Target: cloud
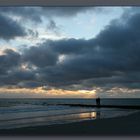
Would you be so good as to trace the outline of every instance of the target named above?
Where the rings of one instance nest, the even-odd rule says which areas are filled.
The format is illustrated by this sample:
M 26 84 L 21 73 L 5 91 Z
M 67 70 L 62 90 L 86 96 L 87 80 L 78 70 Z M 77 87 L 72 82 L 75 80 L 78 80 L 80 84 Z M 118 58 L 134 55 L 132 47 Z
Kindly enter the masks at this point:
M 30 35 L 32 37 L 37 38 L 39 34 L 38 32 L 30 29 L 28 29 L 28 35 Z
M 47 27 L 48 29 L 53 30 L 59 28 L 55 25 L 57 24 L 52 20 L 51 19 Z
M 54 16 L 63 17 L 67 17 L 74 16 L 80 13 L 83 13 L 88 11 L 93 10 L 97 12 L 98 11 L 99 12 L 97 7 L 42 7 L 42 9 L 41 9 L 43 13 L 49 15 L 51 17 L 56 17 Z
M 31 20 L 37 23 L 41 23 L 42 21 L 42 17 L 48 17 L 48 19 L 51 19 L 55 17 L 66 17 L 66 18 L 78 15 L 80 13 L 84 13 L 89 11 L 89 12 L 93 11 L 97 13 L 100 13 L 104 11 L 105 12 L 104 8 L 96 7 L 0 7 L 0 12 L 4 14 L 10 15 L 14 15 L 20 17 L 20 18 L 25 20 L 26 19 L 27 21 Z
M 6 51 L 5 49 L 2 55 L 0 55 L 0 75 L 4 75 L 5 74 L 9 71 L 16 66 L 18 66 L 20 63 L 20 54 L 19 54 L 16 52 L 10 49 L 6 49 Z
M 114 20 L 107 26 L 94 38 L 88 40 L 82 39 L 78 39 L 70 38 L 72 39 L 52 40 L 47 40 L 44 42 L 28 48 L 20 54 L 13 53 L 19 56 L 19 59 L 14 60 L 15 55 L 11 55 L 11 53 L 6 53 L 6 55 L 0 56 L 0 63 L 3 64 L 7 60 L 8 65 L 1 69 L 6 72 L 8 68 L 17 67 L 17 68 L 6 74 L 0 77 L 1 81 L 6 84 L 14 84 L 18 86 L 32 88 L 36 86 L 44 86 L 58 88 L 75 90 L 82 89 L 87 89 L 102 88 L 105 92 L 112 88 L 117 87 L 131 89 L 140 89 L 140 68 L 139 64 L 140 56 L 140 42 L 139 38 L 140 34 L 139 28 L 140 18 L 140 12 L 135 12 L 137 13 L 131 14 L 125 20 L 123 19 L 124 15 L 121 18 Z M 23 64 L 28 64 L 24 71 L 18 68 Z M 52 27 L 56 27 L 54 23 L 52 23 Z M 13 57 L 9 59 L 9 55 Z M 17 61 L 16 66 L 15 65 L 16 60 Z M 13 61 L 8 61 L 13 59 Z M 14 62 L 14 64 L 10 64 Z
M 60 28 L 58 25 L 57 26 L 55 21 L 51 19 L 48 24 L 47 27 L 47 31 L 54 33 L 57 35 L 59 35 Z
M 48 66 L 55 65 L 57 61 L 57 53 L 54 52 L 48 47 L 41 45 L 43 46 L 35 47 L 30 47 L 29 49 L 25 50 L 23 57 L 24 61 L 26 62 L 26 61 L 38 67 L 44 67 Z
M 94 38 L 89 40 L 79 39 L 80 40 L 74 39 L 67 39 L 56 41 L 46 41 L 43 46 L 59 55 L 56 57 L 63 55 L 65 56 L 64 60 L 60 63 L 56 63 L 55 65 L 51 65 L 50 67 L 46 67 L 38 71 L 41 80 L 46 81 L 46 83 L 55 86 L 68 86 L 73 84 L 79 84 L 86 80 L 88 81 L 90 87 L 94 85 L 98 86 L 102 86 L 106 85 L 107 87 L 120 86 L 131 87 L 135 88 L 139 86 L 139 77 L 136 83 L 131 86 L 131 84 L 135 81 L 135 77 L 132 76 L 132 73 L 136 73 L 136 71 L 138 76 L 140 71 L 139 63 L 140 55 L 139 57 L 140 51 L 140 43 L 139 39 L 140 33 L 138 29 L 140 21 L 140 14 L 136 13 L 124 21 L 123 19 L 118 19 L 111 22 L 110 25 L 106 26 L 104 30 L 103 30 Z M 42 45 L 38 48 L 42 49 Z M 86 83 L 85 86 L 89 86 Z
M 0 15 L 0 38 L 7 40 L 13 39 L 17 37 L 22 37 L 26 35 L 24 28 L 17 23 L 17 22 L 10 18 L 2 15 Z
M 38 8 L 36 7 L 0 7 L 0 12 L 4 15 L 10 15 L 19 17 L 24 20 L 28 20 L 26 21 L 32 20 L 38 23 L 42 22 L 41 21 L 40 10 L 39 6 Z

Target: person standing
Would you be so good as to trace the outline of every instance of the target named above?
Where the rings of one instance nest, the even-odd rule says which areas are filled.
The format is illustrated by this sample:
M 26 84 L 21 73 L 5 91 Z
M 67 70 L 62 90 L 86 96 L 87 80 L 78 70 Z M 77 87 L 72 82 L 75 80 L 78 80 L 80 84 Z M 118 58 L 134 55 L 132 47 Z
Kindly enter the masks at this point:
M 100 97 L 96 98 L 96 103 L 97 107 L 100 107 L 100 98 L 98 98 Z

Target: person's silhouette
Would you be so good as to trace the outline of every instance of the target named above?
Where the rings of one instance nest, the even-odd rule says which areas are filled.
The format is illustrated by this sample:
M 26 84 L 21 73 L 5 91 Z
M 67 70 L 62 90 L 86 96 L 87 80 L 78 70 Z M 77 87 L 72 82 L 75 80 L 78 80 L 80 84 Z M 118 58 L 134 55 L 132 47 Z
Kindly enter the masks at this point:
M 98 98 L 100 97 L 96 98 L 96 104 L 98 108 L 100 105 L 100 98 Z
M 96 112 L 96 118 L 99 119 L 100 119 L 100 110 Z

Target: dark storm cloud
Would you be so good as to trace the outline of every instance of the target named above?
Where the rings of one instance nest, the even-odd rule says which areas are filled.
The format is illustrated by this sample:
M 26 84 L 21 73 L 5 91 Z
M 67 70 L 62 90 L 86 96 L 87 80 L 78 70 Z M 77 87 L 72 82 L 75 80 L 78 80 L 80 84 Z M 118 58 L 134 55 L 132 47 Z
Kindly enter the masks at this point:
M 114 22 L 110 25 L 103 31 L 98 35 L 96 40 L 97 44 L 101 47 L 102 52 L 106 57 L 106 59 L 110 57 L 113 60 L 117 60 L 115 61 L 117 62 L 113 61 L 116 66 L 115 68 L 116 70 L 125 71 L 140 71 L 139 62 L 140 56 L 139 58 L 140 50 L 140 40 L 139 42 L 140 31 L 138 30 L 140 21 L 140 13 L 138 13 L 130 17 L 121 23 Z M 118 67 L 117 65 L 118 63 Z
M 35 80 L 35 76 L 34 72 L 30 71 L 18 70 L 17 68 L 16 70 L 12 70 L 6 74 L 4 75 L 0 75 L 0 84 L 1 86 L 8 85 L 15 85 L 20 86 L 20 84 L 21 82 L 26 83 L 26 81 L 31 81 Z
M 137 72 L 137 75 L 139 75 L 140 65 L 139 67 L 140 53 L 140 43 L 139 39 L 140 33 L 138 29 L 140 21 L 140 14 L 136 13 L 129 17 L 124 21 L 123 19 L 115 20 L 110 23 L 110 25 L 106 26 L 105 29 L 100 32 L 94 39 L 88 40 L 80 39 L 82 40 L 71 39 L 56 41 L 47 41 L 45 46 L 60 55 L 65 55 L 66 57 L 62 63 L 43 69 L 40 69 L 40 78 L 48 84 L 56 86 L 68 85 L 80 83 L 84 80 L 94 79 L 90 81 L 89 85 L 94 85 L 99 86 L 103 85 L 114 86 L 122 86 L 133 87 L 139 86 L 140 78 L 137 79 L 135 86 L 130 85 L 135 81 L 135 77 L 130 75 Z
M 26 63 L 26 61 L 29 62 L 34 65 L 38 67 L 44 67 L 52 65 L 55 65 L 57 61 L 57 54 L 47 47 L 43 45 L 40 47 L 31 47 L 24 52 L 23 58 Z
M 80 53 L 79 54 L 83 52 L 90 50 L 88 48 L 93 44 L 90 44 L 90 40 L 87 41 L 83 39 L 76 39 L 72 38 L 70 39 L 65 39 L 57 41 L 55 41 L 47 40 L 43 45 L 43 46 L 47 46 L 52 50 L 55 52 L 59 53 L 60 54 L 76 54 Z
M 6 73 L 8 71 L 20 64 L 20 54 L 19 54 L 16 52 L 10 49 L 6 49 L 8 50 L 5 50 L 3 55 L 0 55 L 0 75 L 2 75 Z
M 83 13 L 89 11 L 93 11 L 99 13 L 104 11 L 103 9 L 105 8 L 95 7 L 0 7 L 0 12 L 4 14 L 9 14 L 18 16 L 28 21 L 29 20 L 35 21 L 36 23 L 40 23 L 42 20 L 42 16 L 44 16 L 48 18 L 49 19 L 53 18 L 54 17 L 67 17 L 67 18 L 71 16 L 74 16 L 80 13 Z
M 4 54 L 0 55 L 0 85 L 4 85 L 15 84 L 17 83 L 17 79 L 16 81 L 15 77 L 11 77 L 11 72 L 13 76 L 13 71 L 20 65 L 21 61 L 21 55 L 18 53 L 10 49 L 6 49 L 3 53 Z
M 43 86 L 43 83 L 34 81 L 22 81 L 24 82 L 20 82 L 16 85 L 20 88 L 34 88 L 38 87 Z
M 89 40 L 81 39 L 73 39 L 51 40 L 47 40 L 43 43 L 33 47 L 27 48 L 22 54 L 20 63 L 26 63 L 37 68 L 23 71 L 19 70 L 14 70 L 9 73 L 9 78 L 14 80 L 8 81 L 8 75 L 2 76 L 0 77 L 6 83 L 10 82 L 22 87 L 26 86 L 31 87 L 42 85 L 46 85 L 52 87 L 68 89 L 80 89 L 84 88 L 90 89 L 94 87 L 101 87 L 105 89 L 116 87 L 126 87 L 131 89 L 140 88 L 140 54 L 140 33 L 139 29 L 140 21 L 140 13 L 138 12 L 132 14 L 130 12 L 130 16 L 126 16 L 124 15 L 119 19 L 114 20 L 107 26 L 94 38 Z M 53 28 L 56 25 L 52 23 Z M 123 17 L 127 17 L 124 21 Z M 75 84 L 78 87 L 74 88 Z M 4 62 L 2 58 L 1 63 Z
M 99 77 L 85 80 L 82 81 L 81 84 L 82 85 L 89 88 L 93 88 L 93 86 L 98 87 L 107 88 L 105 89 L 116 87 L 120 87 L 131 88 L 129 89 L 134 88 L 139 88 L 140 86 L 140 72 L 133 72 L 129 73 L 126 73 L 118 75 L 115 75 L 115 74 L 110 77 L 105 77 L 97 78 Z
M 10 18 L 2 15 L 0 15 L 0 38 L 8 40 L 11 39 L 15 39 L 13 38 L 18 37 L 25 36 L 26 34 L 24 28 L 20 26 L 17 22 Z
M 5 15 L 10 15 L 8 14 L 13 15 L 15 15 L 20 17 L 24 19 L 25 22 L 25 20 L 29 21 L 27 20 L 32 20 L 36 22 L 41 22 L 41 19 L 40 14 L 42 14 L 38 11 L 41 11 L 39 9 L 41 8 L 36 8 L 30 7 L 26 8 L 28 7 L 0 7 L 0 12 Z
M 93 10 L 97 12 L 98 11 L 99 12 L 98 8 L 99 9 L 100 8 L 94 7 L 42 7 L 42 11 L 45 15 L 46 14 L 51 17 L 51 16 L 54 17 L 52 16 L 65 17 L 74 16 L 80 13 L 82 13 L 86 12 L 90 10 Z
M 49 85 L 58 86 L 67 85 L 77 83 L 82 81 L 80 80 L 88 79 L 94 77 L 107 77 L 112 75 L 112 71 L 108 69 L 110 69 L 110 63 L 112 62 L 108 62 L 108 64 L 105 64 L 106 60 L 103 61 L 103 59 L 97 57 L 100 57 L 97 51 L 96 52 L 97 48 L 94 45 L 94 41 L 90 40 L 86 41 L 87 40 L 78 39 L 80 40 L 72 39 L 65 39 L 67 40 L 53 41 L 48 41 L 44 43 L 39 45 L 39 47 L 30 47 L 32 48 L 26 50 L 24 56 L 24 61 L 28 61 L 38 67 L 38 72 L 37 70 L 38 76 L 38 80 L 42 81 Z M 61 55 L 66 55 L 66 57 L 62 63 L 58 63 L 58 57 Z
M 0 84 L 1 86 L 8 85 L 17 85 L 19 82 L 24 81 L 34 80 L 35 78 L 35 73 L 33 71 L 25 70 L 20 68 L 22 64 L 22 58 L 21 54 L 18 54 L 20 53 L 13 51 L 15 50 L 7 49 L 5 50 L 4 51 L 2 55 L 0 55 Z
M 14 70 L 16 71 L 12 71 L 10 75 L 12 77 L 16 80 L 15 81 L 19 80 L 20 82 L 20 80 L 23 81 L 34 80 L 35 77 L 34 72 L 30 71 L 20 70 Z

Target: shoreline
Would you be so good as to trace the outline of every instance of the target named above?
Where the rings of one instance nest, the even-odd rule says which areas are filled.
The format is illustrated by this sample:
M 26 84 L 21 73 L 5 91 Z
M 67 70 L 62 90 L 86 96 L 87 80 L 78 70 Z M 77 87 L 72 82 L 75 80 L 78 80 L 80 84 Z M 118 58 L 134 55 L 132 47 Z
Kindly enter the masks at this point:
M 6 130 L 0 130 L 0 136 L 103 136 L 128 136 L 140 136 L 140 111 L 135 113 L 134 113 L 127 116 L 124 116 L 112 118 L 108 118 L 92 120 L 87 120 L 78 122 L 74 122 L 65 124 L 57 124 L 40 126 L 28 127 L 22 128 L 18 128 Z

